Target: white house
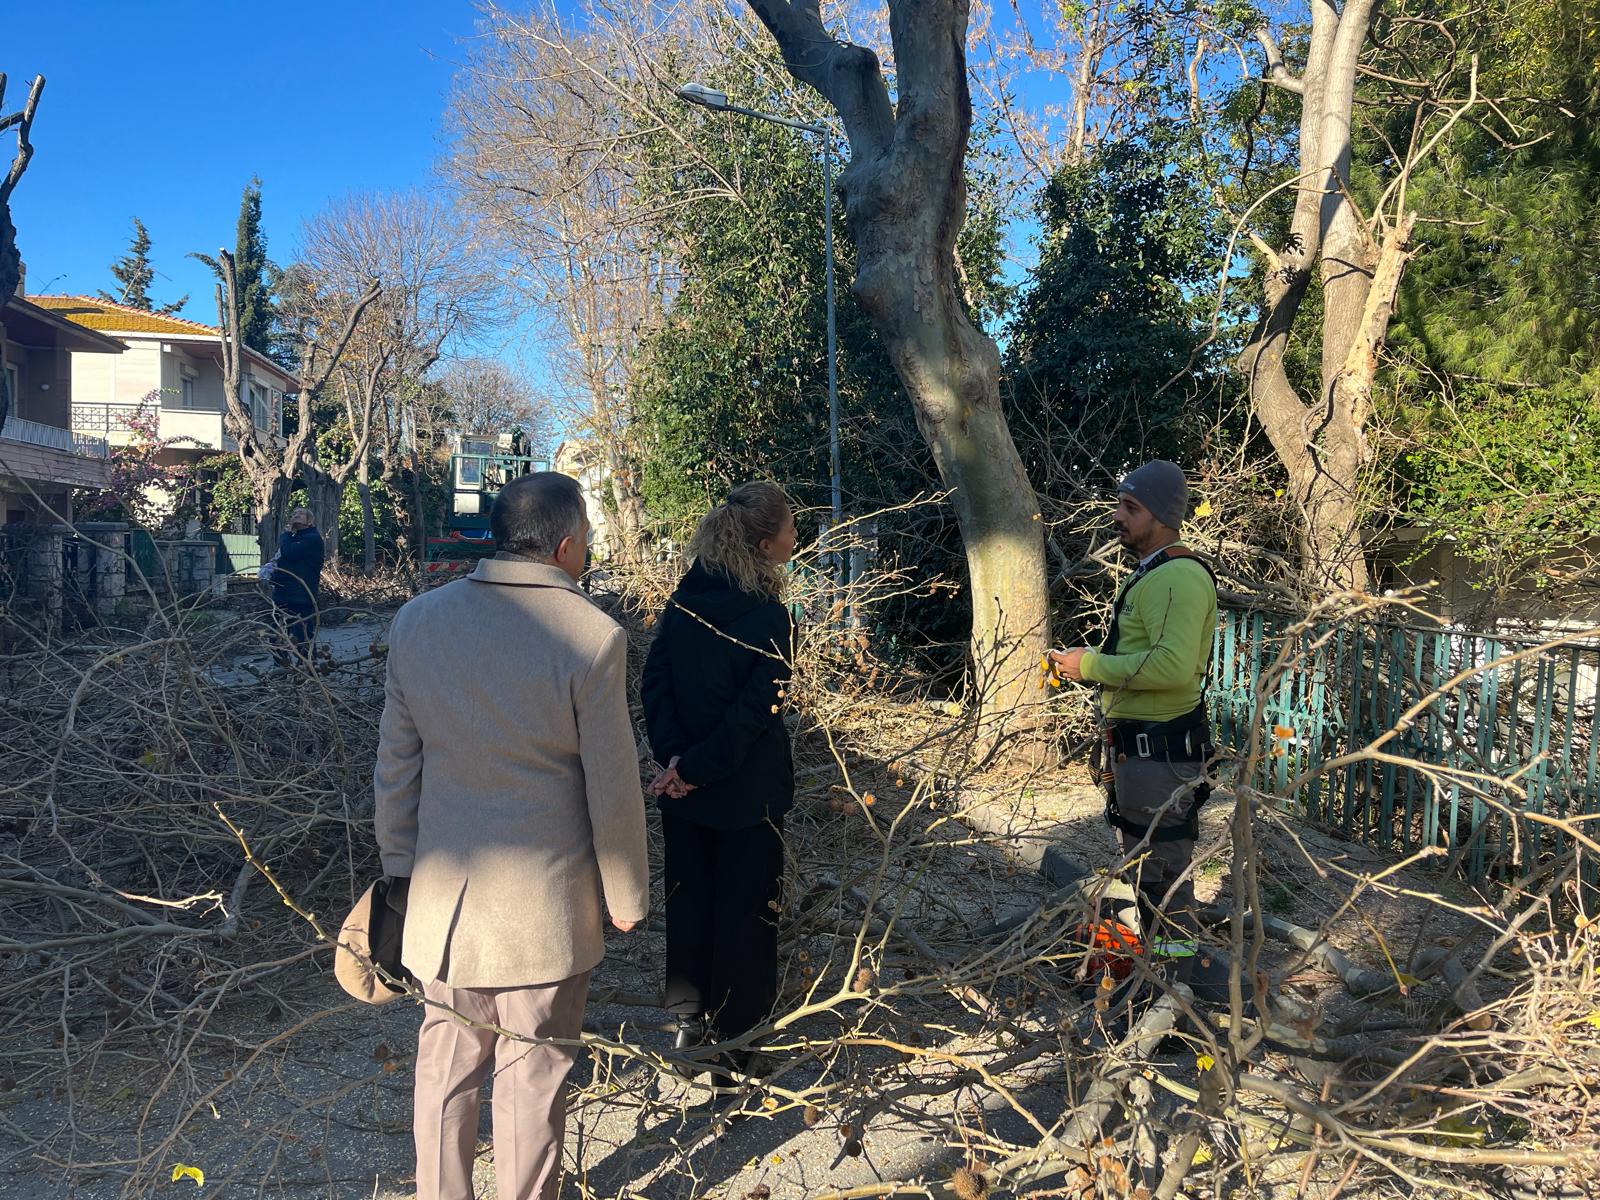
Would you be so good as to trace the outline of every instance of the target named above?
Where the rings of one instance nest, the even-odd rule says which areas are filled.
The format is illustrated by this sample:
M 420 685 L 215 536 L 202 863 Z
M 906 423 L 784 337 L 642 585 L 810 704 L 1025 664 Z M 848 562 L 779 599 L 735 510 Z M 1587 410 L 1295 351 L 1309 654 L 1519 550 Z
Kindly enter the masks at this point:
M 611 515 L 605 503 L 605 491 L 610 487 L 611 477 L 602 452 L 593 442 L 585 439 L 567 438 L 556 447 L 552 462 L 552 470 L 571 476 L 580 484 L 591 529 L 591 544 L 597 558 L 607 558 L 611 545 Z
M 113 447 L 132 441 L 128 422 L 148 395 L 159 394 L 159 439 L 183 439 L 161 456 L 176 465 L 237 448 L 235 440 L 225 432 L 223 418 L 227 406 L 222 368 L 222 338 L 217 328 L 178 317 L 158 314 L 87 296 L 29 296 L 30 303 L 124 344 L 122 355 L 71 353 L 72 396 L 70 425 L 74 433 L 103 439 Z M 298 386 L 296 378 L 266 357 L 246 349 L 242 356 L 245 397 L 257 430 L 277 438 L 282 436 L 283 396 Z

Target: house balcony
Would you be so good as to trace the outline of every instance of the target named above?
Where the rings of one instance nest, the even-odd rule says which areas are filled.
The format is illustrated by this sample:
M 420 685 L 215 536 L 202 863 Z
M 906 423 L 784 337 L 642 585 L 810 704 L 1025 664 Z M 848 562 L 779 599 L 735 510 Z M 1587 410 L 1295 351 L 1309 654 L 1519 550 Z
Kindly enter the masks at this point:
M 134 422 L 141 406 L 130 404 L 79 403 L 73 402 L 70 411 L 71 432 L 76 436 L 97 439 L 112 447 L 125 446 L 134 440 Z
M 22 418 L 9 417 L 0 431 L 0 474 L 39 483 L 72 487 L 103 489 L 110 486 L 109 446 L 106 439 Z
M 46 447 L 91 458 L 106 459 L 109 455 L 110 445 L 105 438 L 31 420 L 9 417 L 4 426 L 4 437 L 38 447 Z
M 235 451 L 237 447 L 235 439 L 226 432 L 221 411 L 161 406 L 158 410 L 159 422 L 156 436 L 177 450 Z M 71 410 L 72 432 L 103 440 L 113 447 L 129 445 L 135 438 L 135 428 L 140 409 L 137 404 L 73 403 Z M 267 432 L 258 427 L 258 434 Z

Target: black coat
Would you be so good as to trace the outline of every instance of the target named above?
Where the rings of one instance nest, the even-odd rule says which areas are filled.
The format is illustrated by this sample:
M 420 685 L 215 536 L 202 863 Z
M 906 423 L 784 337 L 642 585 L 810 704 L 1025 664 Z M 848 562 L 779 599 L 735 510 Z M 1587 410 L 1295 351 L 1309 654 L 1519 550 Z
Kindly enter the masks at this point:
M 721 573 L 696 563 L 686 574 L 660 618 L 643 672 L 642 701 L 652 752 L 662 766 L 679 756 L 678 775 L 696 788 L 680 800 L 661 795 L 658 802 L 663 813 L 712 828 L 734 831 L 783 816 L 793 804 L 794 774 L 789 735 L 782 716 L 782 699 L 791 671 L 792 625 L 788 611 L 779 601 L 740 590 Z
M 316 607 L 324 558 L 323 538 L 314 526 L 302 530 L 283 533 L 280 538 L 277 566 L 272 574 L 274 604 L 284 607 L 310 609 Z

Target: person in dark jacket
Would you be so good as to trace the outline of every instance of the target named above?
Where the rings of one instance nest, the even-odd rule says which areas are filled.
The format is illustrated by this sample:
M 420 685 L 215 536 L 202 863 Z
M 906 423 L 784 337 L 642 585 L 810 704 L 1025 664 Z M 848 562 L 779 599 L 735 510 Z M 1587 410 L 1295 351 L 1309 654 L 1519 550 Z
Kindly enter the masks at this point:
M 324 544 L 309 510 L 301 507 L 290 513 L 288 530 L 281 535 L 274 569 L 271 575 L 274 605 L 282 612 L 287 625 L 289 639 L 296 652 L 309 662 L 316 631 L 320 580 L 324 559 Z
M 658 796 L 665 841 L 666 1007 L 678 1019 L 678 1050 L 738 1037 L 761 1024 L 773 1009 L 777 988 L 777 920 L 784 861 L 783 820 L 794 801 L 794 775 L 789 736 L 781 712 L 792 661 L 792 623 L 781 597 L 784 565 L 792 556 L 796 538 L 793 514 L 782 490 L 769 483 L 746 483 L 703 518 L 688 548 L 693 562 L 664 610 L 644 666 L 642 702 L 652 753 L 665 767 L 649 787 Z M 734 1065 L 747 1071 L 750 1055 L 742 1054 Z

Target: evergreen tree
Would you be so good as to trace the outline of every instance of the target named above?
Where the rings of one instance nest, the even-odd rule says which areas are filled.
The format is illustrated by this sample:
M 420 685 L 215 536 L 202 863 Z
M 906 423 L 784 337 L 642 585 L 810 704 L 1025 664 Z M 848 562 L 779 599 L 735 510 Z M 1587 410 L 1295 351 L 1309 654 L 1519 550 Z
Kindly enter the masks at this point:
M 1582 0 L 1507 0 L 1480 20 L 1485 53 L 1480 89 L 1485 95 L 1514 97 L 1503 123 L 1494 112 L 1460 124 L 1451 141 L 1412 175 L 1409 185 L 1413 205 L 1431 218 L 1417 233 L 1421 251 L 1407 267 L 1391 339 L 1392 348 L 1437 376 L 1522 389 L 1600 384 L 1600 69 L 1594 48 L 1593 7 Z M 1386 133 L 1396 141 L 1412 117 L 1398 112 Z
M 235 268 L 240 304 L 240 324 L 243 344 L 292 372 L 298 365 L 297 350 L 283 332 L 278 306 L 278 299 L 283 271 L 267 257 L 267 240 L 261 229 L 261 179 L 255 176 L 244 188 L 236 227 Z M 190 256 L 207 265 L 221 279 L 220 267 L 215 258 L 196 252 Z
M 149 289 L 154 280 L 155 273 L 150 261 L 151 238 L 141 220 L 136 215 L 133 219 L 134 234 L 127 254 L 113 263 L 109 269 L 119 288 L 115 293 L 102 290 L 99 294 L 101 298 L 135 308 L 164 315 L 175 313 L 185 305 L 188 299 L 187 294 L 173 302 L 157 307 L 149 295 Z
M 780 480 L 803 505 L 825 510 L 829 503 L 828 396 L 820 155 L 793 133 L 750 122 L 712 124 L 722 144 L 703 139 L 726 176 L 742 179 L 748 206 L 729 204 L 711 220 L 702 208 L 681 206 L 666 230 L 677 251 L 678 286 L 665 324 L 644 340 L 633 376 L 633 404 L 645 431 L 640 489 L 651 511 L 672 521 L 695 518 L 737 482 L 764 477 Z M 867 509 L 935 485 L 906 400 L 883 350 L 847 287 L 854 265 L 850 242 L 836 236 L 843 477 L 846 506 Z M 843 216 L 835 209 L 836 235 Z
M 716 175 L 677 168 L 677 135 L 660 137 L 660 170 L 644 175 L 644 206 L 656 208 L 661 238 L 672 247 L 677 279 L 665 323 L 643 340 L 634 368 L 632 398 L 639 425 L 647 431 L 640 488 L 652 513 L 673 520 L 699 516 L 732 485 L 753 478 L 776 478 L 803 504 L 824 511 L 830 503 L 825 272 L 821 146 L 811 137 L 761 122 L 717 116 L 695 118 L 695 144 Z M 849 286 L 857 271 L 842 202 L 835 194 L 833 208 L 843 495 L 846 512 L 869 512 L 939 486 L 931 455 L 917 430 L 913 411 L 884 348 Z M 970 301 L 980 322 L 994 321 L 1007 298 L 999 277 L 1004 242 L 997 181 L 985 168 L 985 129 L 975 129 L 968 169 L 968 216 L 958 244 Z M 784 111 L 787 77 L 771 62 L 728 70 L 721 83 L 757 109 Z M 716 190 L 719 180 L 738 180 L 741 200 L 684 204 L 680 197 Z
M 1039 197 L 1041 255 L 1016 304 L 1007 337 L 1008 416 L 1037 489 L 1105 484 L 1138 458 L 1160 456 L 1186 464 L 1195 461 L 1216 418 L 1216 396 L 1224 384 L 1236 313 L 1227 313 L 1218 338 L 1209 338 L 1216 266 L 1227 234 L 1207 199 L 1193 160 L 1195 147 L 1182 127 L 1156 119 L 1134 134 L 1098 148 L 1082 162 L 1061 167 Z
M 245 346 L 272 357 L 277 339 L 274 288 L 275 266 L 267 259 L 265 235 L 261 232 L 261 180 L 256 176 L 244 189 L 237 223 L 235 257 L 241 309 L 241 335 Z
M 667 135 L 649 146 L 660 168 L 643 176 L 647 203 L 659 208 L 661 239 L 672 247 L 678 281 L 663 325 L 642 341 L 632 375 L 632 403 L 643 438 L 639 489 L 651 513 L 672 522 L 691 522 L 734 484 L 753 478 L 777 479 L 805 506 L 826 510 L 829 502 L 828 400 L 820 153 L 807 137 L 760 122 L 693 117 L 696 144 L 722 178 L 739 180 L 743 203 L 672 203 L 676 198 L 715 183 L 708 173 L 676 171 L 677 149 Z M 882 350 L 848 291 L 853 255 L 835 204 L 843 474 L 846 505 L 874 506 L 883 494 L 870 478 L 894 455 L 867 452 L 867 446 L 918 446 L 908 406 Z M 763 91 L 756 72 L 739 71 L 725 83 L 756 107 L 782 100 Z M 896 428 L 885 437 L 878 431 L 884 421 Z
M 681 168 L 677 138 L 663 135 L 653 149 L 662 169 L 646 174 L 642 205 L 659 213 L 660 237 L 671 247 L 676 276 L 666 320 L 642 341 L 632 374 L 631 397 L 641 444 L 639 489 L 653 515 L 685 530 L 735 483 L 764 478 L 779 482 L 806 511 L 799 516 L 803 540 L 809 540 L 830 509 L 829 406 L 821 148 L 814 139 L 761 121 L 693 116 L 695 145 L 716 175 Z M 846 516 L 875 512 L 939 490 L 939 476 L 888 355 L 849 286 L 857 268 L 842 203 L 834 198 L 842 498 Z M 905 569 L 908 581 L 959 578 L 964 566 L 958 530 L 947 509 L 923 508 L 885 514 L 876 522 L 881 563 Z M 969 158 L 969 214 L 958 245 L 977 319 L 993 321 L 1005 298 L 999 279 L 1003 240 L 996 183 L 976 153 Z M 877 610 L 886 623 L 917 632 L 901 649 L 916 652 L 925 639 L 943 663 L 950 646 L 962 646 L 971 611 L 941 593 L 931 598 L 908 585 L 905 595 Z M 766 69 L 730 67 L 720 82 L 754 108 L 784 112 L 787 78 L 769 61 Z M 738 180 L 741 198 L 683 203 L 681 197 L 715 190 L 718 180 Z
M 1477 565 L 1473 581 L 1490 609 L 1502 593 L 1554 583 L 1564 573 L 1550 565 L 1581 557 L 1600 520 L 1600 473 L 1592 450 L 1600 431 L 1600 130 L 1600 63 L 1594 57 L 1592 7 L 1579 0 L 1508 0 L 1482 16 L 1479 37 L 1486 48 L 1480 86 L 1484 94 L 1513 97 L 1502 123 L 1499 110 L 1458 126 L 1454 137 L 1409 180 L 1412 203 L 1432 218 L 1418 229 L 1419 252 L 1406 271 L 1393 324 L 1389 386 L 1377 399 L 1397 457 L 1392 505 L 1397 514 L 1426 531 L 1418 552 L 1445 541 Z

